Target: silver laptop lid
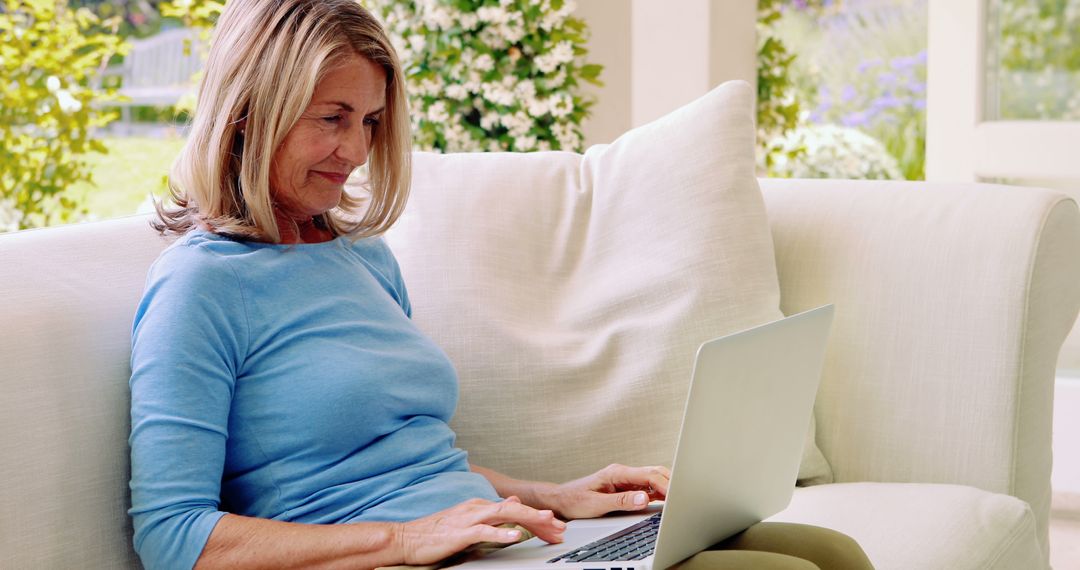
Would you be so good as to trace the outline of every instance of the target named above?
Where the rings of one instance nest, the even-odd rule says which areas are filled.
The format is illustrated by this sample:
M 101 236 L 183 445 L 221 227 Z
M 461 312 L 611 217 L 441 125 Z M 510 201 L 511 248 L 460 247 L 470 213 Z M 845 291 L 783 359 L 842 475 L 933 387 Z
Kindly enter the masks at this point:
M 704 343 L 699 349 L 685 409 L 652 567 L 665 569 L 784 509 L 792 497 L 824 361 L 825 350 L 834 312 L 832 305 L 828 305 Z

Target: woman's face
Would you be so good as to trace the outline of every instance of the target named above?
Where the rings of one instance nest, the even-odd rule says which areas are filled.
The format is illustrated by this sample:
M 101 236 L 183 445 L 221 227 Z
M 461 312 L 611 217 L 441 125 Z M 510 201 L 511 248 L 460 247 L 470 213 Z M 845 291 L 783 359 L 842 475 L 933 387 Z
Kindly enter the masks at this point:
M 342 64 L 328 72 L 315 88 L 311 103 L 287 135 L 271 161 L 270 190 L 278 213 L 299 221 L 308 220 L 337 206 L 344 190 L 344 183 L 352 171 L 367 161 L 373 134 L 385 106 L 386 79 L 384 70 L 369 59 L 353 54 Z

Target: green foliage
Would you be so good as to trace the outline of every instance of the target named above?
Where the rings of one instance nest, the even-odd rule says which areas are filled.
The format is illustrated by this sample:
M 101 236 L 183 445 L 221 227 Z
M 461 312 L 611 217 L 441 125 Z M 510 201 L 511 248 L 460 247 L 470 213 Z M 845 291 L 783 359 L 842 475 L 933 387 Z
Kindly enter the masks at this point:
M 92 138 L 93 130 L 115 119 L 115 112 L 102 110 L 101 103 L 114 97 L 109 92 L 96 89 L 93 81 L 113 54 L 123 52 L 126 46 L 118 36 L 99 31 L 107 24 L 86 8 L 71 10 L 62 0 L 6 0 L 0 13 L 0 142 L 0 221 L 0 231 L 19 229 L 73 221 L 87 213 L 65 191 L 74 183 L 93 180 L 85 157 L 89 154 L 106 152 L 105 146 Z
M 160 7 L 162 16 L 177 18 L 187 27 L 203 29 L 208 38 L 209 31 L 220 16 L 224 9 L 225 0 L 170 0 L 162 3 Z
M 162 22 L 158 9 L 161 0 L 67 0 L 67 5 L 72 8 L 88 7 L 103 20 L 114 22 L 118 21 L 120 26 L 110 26 L 114 32 L 125 38 L 142 38 L 154 35 L 160 31 Z
M 996 55 L 996 61 L 991 61 L 992 84 L 996 89 L 996 99 L 991 99 L 988 111 L 1004 119 L 1080 120 L 1080 0 L 999 0 L 990 3 L 990 18 L 996 25 L 999 36 L 996 42 L 989 42 L 992 56 Z
M 758 152 L 760 165 L 766 172 L 770 172 L 779 160 L 785 163 L 796 158 L 806 150 L 800 147 L 793 148 L 772 143 L 787 134 L 800 125 L 803 108 L 803 102 L 793 76 L 793 67 L 797 55 L 790 52 L 788 47 L 775 30 L 776 24 L 784 14 L 784 0 L 758 0 L 757 34 L 758 38 L 757 103 Z M 821 13 L 835 3 L 828 0 L 803 0 L 802 9 Z

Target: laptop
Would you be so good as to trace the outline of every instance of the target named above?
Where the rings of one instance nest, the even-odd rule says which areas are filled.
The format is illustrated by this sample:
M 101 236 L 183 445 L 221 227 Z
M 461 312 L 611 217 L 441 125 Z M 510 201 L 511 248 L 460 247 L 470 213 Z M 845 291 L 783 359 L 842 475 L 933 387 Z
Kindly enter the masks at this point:
M 615 514 L 599 518 L 570 521 L 561 544 L 552 544 L 533 538 L 452 568 L 464 570 L 536 570 L 540 569 L 621 570 L 659 570 L 668 568 L 786 508 L 792 496 L 821 373 L 834 306 L 828 305 L 706 342 L 698 349 L 665 501 L 641 512 Z

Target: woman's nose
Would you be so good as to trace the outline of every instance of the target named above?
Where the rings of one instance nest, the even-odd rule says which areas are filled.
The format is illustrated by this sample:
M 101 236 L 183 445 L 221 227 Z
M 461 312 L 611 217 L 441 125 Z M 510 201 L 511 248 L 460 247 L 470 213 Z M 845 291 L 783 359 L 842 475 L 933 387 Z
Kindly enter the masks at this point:
M 347 162 L 355 167 L 357 167 L 366 163 L 370 149 L 371 137 L 367 128 L 361 128 L 350 131 L 338 147 L 337 152 L 339 159 Z

